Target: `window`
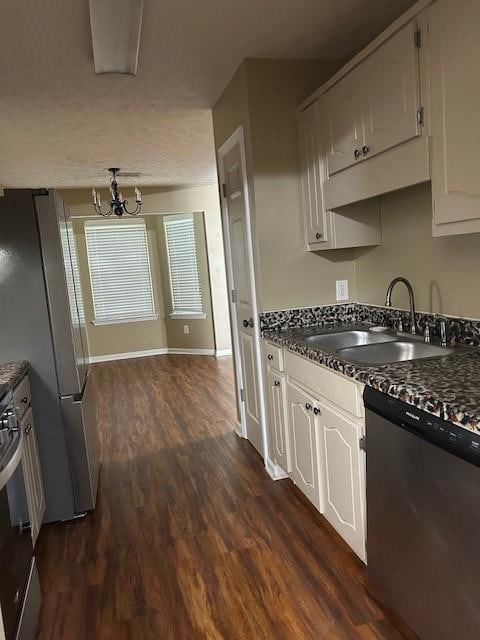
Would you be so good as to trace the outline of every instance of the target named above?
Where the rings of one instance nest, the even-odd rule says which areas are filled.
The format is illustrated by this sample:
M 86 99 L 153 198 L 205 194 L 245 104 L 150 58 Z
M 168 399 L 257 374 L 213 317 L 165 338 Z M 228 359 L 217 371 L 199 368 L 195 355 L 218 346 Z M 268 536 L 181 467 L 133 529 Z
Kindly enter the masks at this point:
M 101 324 L 156 319 L 149 255 L 145 220 L 123 221 L 85 222 L 85 232 L 94 310 L 95 324 Z
M 171 317 L 205 317 L 202 301 L 202 294 L 200 285 L 194 217 L 193 214 L 165 215 L 164 222 L 170 281 L 172 308 Z

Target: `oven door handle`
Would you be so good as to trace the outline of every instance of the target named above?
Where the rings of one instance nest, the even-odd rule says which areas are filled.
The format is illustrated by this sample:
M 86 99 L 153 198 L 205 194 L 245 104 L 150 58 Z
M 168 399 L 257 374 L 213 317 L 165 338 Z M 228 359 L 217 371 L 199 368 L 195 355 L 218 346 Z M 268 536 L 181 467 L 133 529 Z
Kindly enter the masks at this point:
M 7 463 L 0 472 L 0 492 L 4 488 L 16 470 L 21 460 L 23 452 L 24 442 L 23 429 L 18 429 L 18 438 L 16 442 L 16 446 L 11 453 Z

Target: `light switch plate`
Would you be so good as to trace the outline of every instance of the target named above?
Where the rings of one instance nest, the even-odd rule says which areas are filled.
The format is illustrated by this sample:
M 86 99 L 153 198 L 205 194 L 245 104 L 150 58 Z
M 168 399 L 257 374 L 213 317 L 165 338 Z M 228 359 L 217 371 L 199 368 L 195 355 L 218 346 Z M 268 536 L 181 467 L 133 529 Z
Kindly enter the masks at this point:
M 189 334 L 189 325 L 183 325 L 183 328 L 184 334 Z
M 348 284 L 348 280 L 337 280 L 336 283 L 336 300 L 339 301 L 347 301 L 349 298 Z

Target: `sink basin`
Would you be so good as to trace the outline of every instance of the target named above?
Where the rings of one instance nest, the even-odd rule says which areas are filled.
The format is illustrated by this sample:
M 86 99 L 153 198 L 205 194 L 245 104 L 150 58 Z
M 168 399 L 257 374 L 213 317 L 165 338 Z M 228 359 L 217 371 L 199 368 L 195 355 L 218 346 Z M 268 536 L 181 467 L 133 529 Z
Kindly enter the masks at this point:
M 355 362 L 373 365 L 379 365 L 419 359 L 444 356 L 449 355 L 455 352 L 456 348 L 438 346 L 421 342 L 395 340 L 389 342 L 337 349 L 338 356 Z
M 396 340 L 396 337 L 382 333 L 374 333 L 367 330 L 351 330 L 349 331 L 307 336 L 303 339 L 304 343 L 310 346 L 315 347 L 329 351 L 336 351 L 348 347 L 357 347 L 363 345 L 372 345 L 391 342 Z

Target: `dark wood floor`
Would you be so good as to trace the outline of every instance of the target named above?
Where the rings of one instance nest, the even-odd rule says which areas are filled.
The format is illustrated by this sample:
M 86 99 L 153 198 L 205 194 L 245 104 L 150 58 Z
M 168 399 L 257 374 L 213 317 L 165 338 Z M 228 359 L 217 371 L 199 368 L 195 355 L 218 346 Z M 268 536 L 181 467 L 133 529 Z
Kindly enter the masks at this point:
M 312 640 L 400 640 L 404 638 L 364 590 L 365 568 L 312 507 L 304 501 L 288 480 L 273 482 L 266 474 L 254 448 L 232 433 L 235 417 L 231 359 L 181 356 L 162 356 L 95 365 L 93 373 L 97 391 L 103 462 L 97 510 L 81 521 L 44 526 L 37 551 L 43 596 L 39 640 Z

